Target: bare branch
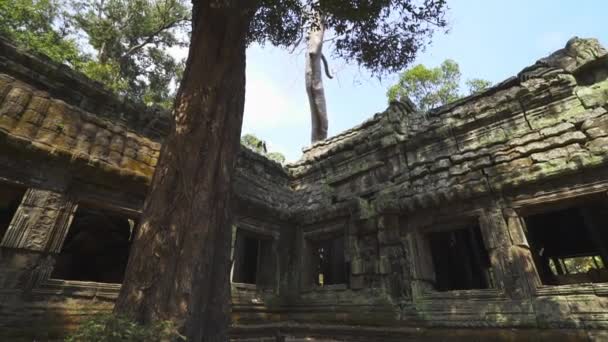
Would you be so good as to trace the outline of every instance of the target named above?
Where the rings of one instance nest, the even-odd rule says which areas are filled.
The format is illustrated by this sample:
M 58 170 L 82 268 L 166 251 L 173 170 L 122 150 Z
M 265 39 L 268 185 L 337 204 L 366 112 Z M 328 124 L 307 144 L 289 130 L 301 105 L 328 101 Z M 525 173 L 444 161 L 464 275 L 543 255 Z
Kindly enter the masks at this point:
M 168 23 L 162 26 L 158 29 L 150 34 L 144 41 L 139 44 L 133 46 L 119 59 L 123 60 L 127 58 L 135 53 L 147 45 L 153 42 L 154 38 L 155 38 L 161 33 L 166 30 L 170 29 L 176 26 L 180 23 L 189 20 L 186 18 L 181 18 L 179 19 Z
M 323 63 L 326 76 L 330 79 L 333 79 L 333 77 L 330 72 L 329 69 L 328 63 L 324 55 L 325 54 L 321 54 L 321 58 Z

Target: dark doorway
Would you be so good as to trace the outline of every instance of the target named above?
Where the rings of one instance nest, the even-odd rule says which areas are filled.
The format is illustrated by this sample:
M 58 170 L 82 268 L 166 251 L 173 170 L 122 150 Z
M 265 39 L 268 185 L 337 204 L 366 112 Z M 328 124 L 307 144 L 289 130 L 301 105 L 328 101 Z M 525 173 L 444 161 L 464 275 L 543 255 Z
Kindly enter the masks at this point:
M 20 204 L 25 193 L 26 189 L 22 187 L 11 185 L 3 183 L 0 183 L 0 241 L 2 240 Z
M 435 287 L 439 291 L 474 289 L 483 289 L 491 287 L 491 270 L 489 257 L 483 243 L 480 229 L 478 225 L 474 225 L 466 228 L 442 232 L 437 232 L 428 234 L 428 239 L 431 251 L 436 280 Z
M 328 285 L 343 284 L 347 283 L 347 277 L 348 271 L 344 253 L 344 236 L 310 241 L 312 253 L 311 258 L 313 270 L 313 283 L 320 286 Z
M 232 278 L 232 283 L 253 284 L 263 287 L 272 287 L 275 279 L 273 241 L 271 238 L 263 237 L 237 228 L 234 262 L 234 266 Z
M 605 201 L 590 201 L 569 207 L 551 210 L 525 217 L 526 233 L 533 255 L 537 270 L 543 284 L 550 285 L 558 285 L 591 282 L 608 282 L 608 274 L 606 267 L 608 256 L 608 208 Z
M 130 249 L 134 228 L 136 224 L 134 221 L 106 210 L 79 205 L 74 217 L 61 251 L 56 260 L 55 268 L 51 277 L 57 279 L 100 282 L 109 283 L 122 283 Z

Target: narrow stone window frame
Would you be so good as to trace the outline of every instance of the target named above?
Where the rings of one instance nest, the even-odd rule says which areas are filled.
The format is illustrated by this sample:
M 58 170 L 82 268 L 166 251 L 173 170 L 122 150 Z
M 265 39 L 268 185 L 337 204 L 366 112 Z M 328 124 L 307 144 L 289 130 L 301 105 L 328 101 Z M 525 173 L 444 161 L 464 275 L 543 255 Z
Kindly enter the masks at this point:
M 350 288 L 351 269 L 348 256 L 349 240 L 345 224 L 335 224 L 327 227 L 304 231 L 302 235 L 302 243 L 300 261 L 301 268 L 300 277 L 301 287 L 304 292 L 309 291 L 321 291 L 346 290 Z M 322 286 L 315 282 L 312 260 L 313 246 L 321 241 L 333 240 L 337 238 L 341 238 L 343 242 L 343 251 L 344 279 L 343 283 L 328 284 Z
M 232 287 L 238 290 L 242 290 L 277 291 L 279 281 L 278 233 L 273 231 L 269 231 L 251 225 L 246 223 L 238 222 L 233 227 L 233 232 L 231 252 L 230 278 L 230 283 Z M 233 281 L 235 274 L 235 269 L 237 260 L 240 256 L 239 245 L 239 236 L 257 240 L 258 246 L 256 265 L 256 279 L 255 283 L 243 282 L 237 282 Z M 265 267 L 270 267 L 265 272 L 267 279 L 260 282 L 259 271 L 263 257 L 260 251 L 263 248 L 270 248 L 270 251 L 264 251 L 268 253 Z M 264 243 L 270 244 L 264 247 Z

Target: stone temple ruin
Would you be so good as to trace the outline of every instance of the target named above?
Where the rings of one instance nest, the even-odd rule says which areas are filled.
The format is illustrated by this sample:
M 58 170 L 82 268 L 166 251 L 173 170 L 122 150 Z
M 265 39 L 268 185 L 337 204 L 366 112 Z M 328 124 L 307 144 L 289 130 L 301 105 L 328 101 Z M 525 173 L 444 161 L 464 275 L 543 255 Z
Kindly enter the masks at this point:
M 574 38 L 563 48 L 492 88 L 422 115 L 407 104 L 397 103 L 358 126 L 306 149 L 301 160 L 284 168 L 247 149 L 241 150 L 234 187 L 235 215 L 232 256 L 233 341 L 571 341 L 608 340 L 608 60 L 608 54 L 596 40 Z M 0 41 L 0 341 L 63 336 L 91 313 L 111 310 L 119 291 L 133 235 L 163 137 L 169 129 L 169 116 L 116 97 L 78 73 Z

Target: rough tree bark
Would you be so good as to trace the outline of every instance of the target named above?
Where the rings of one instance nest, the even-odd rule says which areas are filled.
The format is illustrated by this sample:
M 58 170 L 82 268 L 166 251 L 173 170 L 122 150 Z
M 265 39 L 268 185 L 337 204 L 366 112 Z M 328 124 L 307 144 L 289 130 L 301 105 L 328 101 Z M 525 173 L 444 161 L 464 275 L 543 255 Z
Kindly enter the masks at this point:
M 174 109 L 174 126 L 164 142 L 143 212 L 135 241 L 132 247 L 123 285 L 114 311 L 130 315 L 143 324 L 158 320 L 172 320 L 189 341 L 222 342 L 227 340 L 227 329 L 230 320 L 229 247 L 231 234 L 229 204 L 234 165 L 239 147 L 244 106 L 246 37 L 254 7 L 254 1 L 194 1 L 193 12 L 194 23 L 187 65 Z
M 322 53 L 324 34 L 325 29 L 321 15 L 317 12 L 315 12 L 316 25 L 312 25 L 308 34 L 308 44 L 306 57 L 305 78 L 306 89 L 309 101 L 311 116 L 311 143 L 327 138 L 328 122 L 326 103 L 323 84 L 321 63 L 323 57 Z

